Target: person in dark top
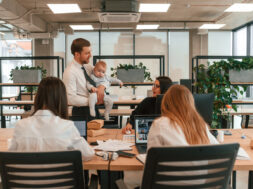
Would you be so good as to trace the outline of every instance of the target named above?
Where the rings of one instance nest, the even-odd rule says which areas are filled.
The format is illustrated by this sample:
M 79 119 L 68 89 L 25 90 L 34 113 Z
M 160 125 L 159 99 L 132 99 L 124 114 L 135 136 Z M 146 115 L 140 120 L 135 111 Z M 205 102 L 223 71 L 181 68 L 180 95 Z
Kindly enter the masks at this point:
M 128 131 L 132 131 L 132 130 L 134 123 L 134 116 L 137 115 L 150 115 L 155 114 L 156 98 L 156 96 L 160 94 L 164 94 L 167 90 L 172 84 L 172 80 L 169 77 L 165 76 L 160 76 L 158 77 L 157 77 L 152 87 L 153 95 L 152 97 L 146 97 L 137 107 L 132 113 L 126 125 L 122 130 L 122 133 L 126 133 Z

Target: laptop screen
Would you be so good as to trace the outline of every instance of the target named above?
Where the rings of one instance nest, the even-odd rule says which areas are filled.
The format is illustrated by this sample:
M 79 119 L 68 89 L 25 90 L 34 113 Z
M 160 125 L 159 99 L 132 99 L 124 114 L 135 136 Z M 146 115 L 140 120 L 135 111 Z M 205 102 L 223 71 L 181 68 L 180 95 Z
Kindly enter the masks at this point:
M 150 116 L 136 116 L 134 117 L 135 129 L 135 143 L 138 144 L 146 144 L 147 142 L 147 137 L 151 126 L 154 120 L 154 119 L 158 117 L 158 115 L 154 115 Z
M 75 127 L 76 127 L 80 134 L 80 136 L 85 137 L 83 138 L 87 139 L 87 121 L 82 119 L 85 119 L 81 117 L 72 117 L 70 118 L 74 123 Z

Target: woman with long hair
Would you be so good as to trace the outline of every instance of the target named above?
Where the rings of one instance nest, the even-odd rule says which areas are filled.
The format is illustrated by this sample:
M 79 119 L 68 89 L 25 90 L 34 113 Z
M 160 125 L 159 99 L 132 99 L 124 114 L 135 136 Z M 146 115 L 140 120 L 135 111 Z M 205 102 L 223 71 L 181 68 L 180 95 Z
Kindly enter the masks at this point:
M 164 96 L 162 101 L 161 108 L 161 117 L 156 119 L 153 123 L 149 131 L 148 136 L 148 141 L 147 148 L 156 147 L 184 146 L 194 145 L 209 144 L 217 144 L 218 142 L 208 130 L 208 126 L 203 119 L 199 114 L 195 108 L 194 99 L 190 91 L 185 87 L 181 85 L 172 85 L 167 91 Z M 129 187 L 129 188 L 133 188 L 141 185 L 142 172 L 125 171 L 124 176 L 124 180 Z M 183 183 L 192 183 L 192 181 L 187 181 L 187 180 Z M 192 173 L 185 173 L 186 175 Z M 175 183 L 180 185 L 182 183 Z M 197 165 L 200 162 L 196 162 Z M 181 172 L 177 174 L 183 174 Z
M 218 143 L 217 141 L 209 131 L 208 126 L 204 120 L 197 111 L 195 107 L 194 99 L 190 91 L 185 87 L 181 85 L 172 85 L 165 94 L 162 101 L 161 112 L 162 116 L 154 121 L 149 132 L 148 139 L 148 148 L 155 146 L 169 146 L 186 145 L 209 144 L 214 144 Z
M 55 77 L 48 77 L 43 79 L 40 83 L 37 94 L 35 98 L 34 109 L 34 113 L 29 117 L 21 120 L 17 122 L 15 128 L 14 133 L 9 149 L 11 151 L 33 152 L 44 151 L 49 151 L 80 150 L 82 154 L 84 160 L 88 160 L 92 158 L 94 154 L 94 150 L 91 148 L 83 137 L 81 137 L 77 129 L 72 121 L 68 120 L 68 104 L 65 85 L 61 80 Z

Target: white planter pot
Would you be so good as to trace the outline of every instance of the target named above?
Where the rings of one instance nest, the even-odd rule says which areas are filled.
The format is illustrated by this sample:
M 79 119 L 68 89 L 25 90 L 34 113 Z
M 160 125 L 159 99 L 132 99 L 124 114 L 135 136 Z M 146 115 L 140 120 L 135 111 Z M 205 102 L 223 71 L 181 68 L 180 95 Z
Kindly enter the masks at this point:
M 42 77 L 41 70 L 13 70 L 13 82 L 16 83 L 38 83 L 40 82 Z
M 230 70 L 229 73 L 229 78 L 230 82 L 253 82 L 253 69 L 249 69 L 251 70 L 240 70 L 242 71 Z
M 121 80 L 123 82 L 144 82 L 144 69 L 131 69 L 127 70 L 123 69 L 117 69 L 117 78 Z

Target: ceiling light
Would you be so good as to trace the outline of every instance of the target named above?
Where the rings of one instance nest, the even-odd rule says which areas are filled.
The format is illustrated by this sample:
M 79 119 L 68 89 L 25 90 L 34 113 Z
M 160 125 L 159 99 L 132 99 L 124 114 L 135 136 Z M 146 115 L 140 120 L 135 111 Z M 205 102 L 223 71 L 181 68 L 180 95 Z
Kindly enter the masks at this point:
M 139 10 L 139 12 L 167 12 L 170 6 L 170 4 L 152 4 L 140 3 Z
M 70 25 L 70 27 L 74 30 L 93 30 L 94 29 L 92 25 Z
M 203 25 L 198 28 L 200 29 L 219 29 L 225 26 L 225 24 L 203 24 Z
M 158 29 L 159 25 L 158 24 L 155 24 L 151 25 L 137 25 L 136 29 Z
M 253 10 L 253 4 L 245 3 L 236 3 L 232 5 L 223 12 L 252 12 Z
M 1 32 L 0 31 L 0 35 L 5 35 L 5 33 Z
M 47 4 L 50 9 L 51 9 L 54 14 L 69 13 L 77 13 L 81 12 L 81 10 L 78 4 Z

